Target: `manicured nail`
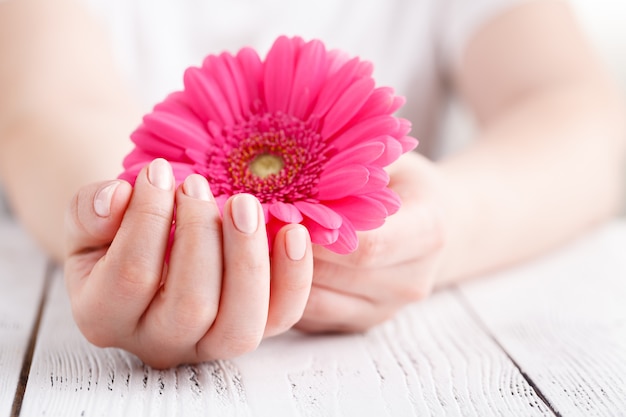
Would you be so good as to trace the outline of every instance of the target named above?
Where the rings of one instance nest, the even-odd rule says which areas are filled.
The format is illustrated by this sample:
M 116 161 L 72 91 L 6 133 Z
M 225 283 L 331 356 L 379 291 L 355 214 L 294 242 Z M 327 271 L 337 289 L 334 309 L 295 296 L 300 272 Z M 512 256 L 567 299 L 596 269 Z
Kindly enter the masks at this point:
M 252 234 L 257 230 L 259 221 L 259 206 L 256 198 L 248 194 L 238 194 L 233 198 L 231 207 L 234 226 L 242 233 L 247 234 Z
M 286 253 L 289 258 L 294 261 L 302 260 L 306 252 L 307 246 L 307 241 L 308 233 L 304 226 L 298 226 L 288 230 L 285 234 L 285 245 Z
M 99 190 L 96 194 L 93 202 L 94 210 L 97 215 L 101 217 L 108 217 L 111 212 L 110 208 L 113 195 L 115 191 L 119 184 L 119 181 L 115 181 L 106 185 Z
M 173 177 L 171 165 L 165 160 L 161 158 L 157 158 L 151 162 L 148 168 L 148 178 L 151 184 L 160 189 L 165 190 L 171 190 L 173 185 Z
M 210 191 L 209 186 L 207 180 L 202 175 L 193 174 L 186 178 L 183 184 L 183 190 L 185 194 L 193 198 L 205 201 L 210 201 Z

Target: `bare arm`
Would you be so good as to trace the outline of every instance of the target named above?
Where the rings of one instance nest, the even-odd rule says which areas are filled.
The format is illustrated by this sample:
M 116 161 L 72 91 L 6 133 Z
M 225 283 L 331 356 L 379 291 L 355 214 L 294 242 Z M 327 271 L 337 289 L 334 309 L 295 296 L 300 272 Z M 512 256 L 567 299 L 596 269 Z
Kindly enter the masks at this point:
M 470 41 L 455 74 L 455 81 L 464 100 L 479 121 L 480 133 L 476 141 L 462 152 L 435 164 L 416 153 L 404 155 L 393 167 L 390 186 L 402 197 L 403 205 L 380 229 L 360 234 L 359 249 L 353 254 L 342 256 L 316 249 L 315 274 L 307 308 L 299 326 L 307 331 L 363 330 L 390 317 L 405 304 L 423 299 L 436 287 L 483 274 L 545 252 L 615 214 L 618 210 L 623 184 L 623 165 L 626 136 L 623 103 L 581 35 L 565 2 L 535 1 L 515 8 L 489 22 Z
M 89 14 L 80 7 L 80 2 L 71 0 L 42 1 L 34 0 L 8 0 L 0 3 L 0 131 L 0 179 L 19 218 L 57 260 L 63 259 L 63 220 L 65 211 L 71 197 L 80 186 L 94 181 L 117 177 L 121 169 L 122 158 L 129 150 L 128 135 L 139 122 L 139 114 L 115 73 L 112 60 L 104 37 Z
M 529 3 L 503 15 L 482 29 L 470 43 L 455 77 L 464 99 L 474 112 L 482 132 L 475 145 L 442 163 L 441 168 L 449 188 L 447 206 L 449 234 L 441 278 L 446 281 L 473 275 L 527 258 L 553 247 L 617 212 L 623 188 L 623 168 L 626 139 L 625 111 L 615 85 L 609 80 L 576 25 L 574 17 L 565 2 L 538 1 Z

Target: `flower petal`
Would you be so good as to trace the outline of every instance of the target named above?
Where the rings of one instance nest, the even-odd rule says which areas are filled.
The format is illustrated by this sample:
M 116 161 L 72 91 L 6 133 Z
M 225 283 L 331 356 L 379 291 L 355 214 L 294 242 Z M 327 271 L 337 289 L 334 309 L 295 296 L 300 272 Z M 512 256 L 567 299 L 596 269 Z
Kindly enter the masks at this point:
M 364 187 L 367 183 L 369 178 L 369 171 L 365 166 L 359 165 L 350 165 L 330 172 L 326 171 L 321 176 L 318 185 L 318 198 L 321 200 L 333 200 L 353 194 Z
M 305 218 L 302 223 L 308 230 L 311 238 L 312 243 L 326 246 L 336 242 L 339 237 L 339 229 L 329 229 L 322 226 L 312 220 Z
M 374 192 L 384 188 L 388 185 L 390 180 L 389 175 L 383 168 L 374 166 L 368 166 L 369 175 L 367 183 L 362 188 L 355 192 L 355 194 L 366 194 Z
M 277 203 L 269 204 L 269 213 L 278 219 L 286 223 L 300 223 L 303 219 L 302 213 L 296 208 L 293 204 L 280 202 L 275 202 Z
M 214 79 L 224 98 L 224 105 L 228 107 L 235 120 L 236 118 L 237 120 L 242 113 L 242 108 L 239 99 L 238 89 L 227 64 L 227 56 L 231 56 L 227 53 L 222 53 L 219 57 L 214 55 L 210 55 L 203 61 L 203 67 L 207 73 L 211 74 Z
M 263 65 L 260 58 L 254 49 L 247 47 L 240 49 L 236 56 L 236 59 L 241 69 L 244 81 L 246 81 L 248 94 L 251 106 L 262 97 L 262 79 Z
M 368 194 L 367 197 L 374 199 L 382 203 L 385 207 L 387 211 L 388 216 L 396 213 L 401 205 L 401 201 L 398 195 L 392 190 L 388 188 L 384 188 L 373 193 Z
M 205 121 L 212 120 L 217 120 L 223 125 L 228 125 L 232 124 L 234 120 L 233 116 L 228 107 L 227 102 L 216 82 L 212 77 L 200 68 L 191 67 L 186 70 L 184 74 L 184 79 L 185 91 L 188 95 L 190 105 L 195 112 Z
M 307 202 L 308 201 L 297 201 L 293 203 L 298 210 L 305 216 L 323 227 L 329 229 L 338 229 L 342 223 L 342 217 L 336 212 L 323 204 Z
M 384 142 L 373 141 L 356 145 L 354 148 L 344 150 L 332 156 L 326 163 L 323 170 L 330 171 L 335 170 L 348 165 L 355 164 L 365 165 L 378 160 L 385 151 L 385 146 Z
M 326 57 L 326 51 L 322 42 L 315 40 L 305 44 L 299 54 L 295 70 L 291 96 L 289 103 L 288 112 L 299 119 L 304 120 L 308 118 L 311 109 L 316 100 L 322 85 L 325 80 L 324 77 L 326 73 L 328 64 Z
M 339 254 L 348 254 L 353 252 L 357 249 L 358 245 L 358 240 L 355 229 L 351 222 L 346 219 L 344 219 L 342 226 L 339 230 L 338 238 L 332 244 L 325 245 L 327 249 L 331 250 Z
M 332 140 L 332 146 L 340 150 L 349 149 L 355 144 L 372 140 L 381 136 L 392 134 L 398 129 L 398 122 L 394 117 L 387 115 L 383 115 L 368 119 L 356 124 L 349 126 L 351 127 Z
M 312 113 L 322 118 L 334 104 L 336 101 L 353 82 L 358 78 L 371 76 L 371 64 L 365 61 L 361 61 L 357 58 L 350 59 L 334 73 L 329 75 L 321 90 L 315 107 Z
M 180 148 L 192 147 L 198 149 L 205 149 L 208 142 L 208 134 L 206 130 L 192 119 L 185 118 L 163 111 L 155 111 L 144 116 L 144 124 L 154 135 L 167 142 L 176 145 Z
M 274 113 L 280 111 L 286 112 L 288 108 L 290 95 L 293 82 L 296 53 L 296 42 L 285 36 L 280 36 L 274 43 L 267 55 L 264 65 L 264 84 L 265 102 L 267 106 L 267 110 Z
M 401 143 L 393 137 L 387 135 L 381 139 L 385 142 L 384 151 L 380 157 L 376 159 L 375 164 L 382 167 L 387 166 L 398 159 L 402 155 L 403 151 Z
M 418 140 L 410 136 L 403 136 L 398 139 L 402 147 L 403 153 L 405 153 L 411 151 L 417 147 L 419 142 L 418 141 Z
M 350 221 L 356 230 L 371 230 L 379 227 L 384 223 L 388 213 L 384 204 L 377 200 L 368 196 L 349 196 L 341 199 L 324 203 L 329 207 L 339 213 Z
M 321 134 L 325 137 L 331 137 L 336 133 L 346 126 L 346 125 L 362 107 L 373 90 L 375 85 L 374 80 L 370 78 L 363 78 L 356 81 L 349 86 L 333 105 L 324 118 L 324 122 Z

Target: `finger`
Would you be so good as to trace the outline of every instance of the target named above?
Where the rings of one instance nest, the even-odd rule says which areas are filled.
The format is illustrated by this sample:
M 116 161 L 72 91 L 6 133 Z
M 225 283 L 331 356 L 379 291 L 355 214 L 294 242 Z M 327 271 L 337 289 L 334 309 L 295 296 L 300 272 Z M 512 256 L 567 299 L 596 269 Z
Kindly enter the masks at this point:
M 224 257 L 224 272 L 219 310 L 216 320 L 207 334 L 197 345 L 198 352 L 205 358 L 227 358 L 236 356 L 255 349 L 262 338 L 267 319 L 269 299 L 270 273 L 267 237 L 261 206 L 256 198 L 248 194 L 238 194 L 228 200 L 225 205 L 222 225 L 223 229 Z
M 89 273 L 93 264 L 89 265 L 82 258 L 93 252 L 97 252 L 96 256 L 100 257 L 111 242 L 120 225 L 132 192 L 131 185 L 124 181 L 116 180 L 91 184 L 80 189 L 74 197 L 68 208 L 65 221 L 66 263 L 65 268 L 66 276 L 72 280 L 79 280 Z M 68 271 L 74 271 L 79 264 L 81 265 L 80 272 L 67 274 Z M 84 266 L 90 266 L 86 270 Z M 80 257 L 81 263 L 77 262 Z
M 173 196 L 174 182 L 171 167 L 164 159 L 156 159 L 141 171 L 137 178 L 131 199 L 118 231 L 105 256 L 100 259 L 93 269 L 80 294 L 76 299 L 83 304 L 77 307 L 83 314 L 82 318 L 88 325 L 97 323 L 96 328 L 101 339 L 118 342 L 120 338 L 127 336 L 135 330 L 137 323 L 151 301 L 160 285 L 165 255 L 171 229 L 174 200 Z
M 187 360 L 195 359 L 195 345 L 209 329 L 217 313 L 220 299 L 222 272 L 222 237 L 220 213 L 205 178 L 195 174 L 188 177 L 176 193 L 176 226 L 169 264 L 164 284 L 147 311 L 141 324 L 141 345 L 153 347 L 151 354 L 153 364 L 158 360 L 174 359 L 177 349 L 180 355 L 187 356 Z M 165 352 L 169 353 L 163 358 Z
M 315 284 L 313 284 L 307 305 L 302 319 L 294 326 L 300 330 L 313 333 L 328 332 L 359 332 L 364 331 L 375 325 L 384 321 L 393 315 L 393 311 L 386 305 L 376 305 L 365 299 L 352 294 L 344 293 Z
M 287 330 L 300 320 L 304 312 L 311 286 L 313 270 L 313 264 L 310 237 L 306 228 L 302 225 L 294 224 L 283 227 L 276 236 L 272 258 L 272 269 L 270 299 L 270 303 L 265 335 L 267 337 L 279 334 Z
M 355 252 L 345 255 L 339 255 L 319 246 L 314 247 L 314 257 L 328 262 L 352 267 L 381 268 L 392 265 L 404 263 L 413 259 L 431 254 L 443 244 L 443 238 L 441 217 L 437 209 L 429 204 L 410 203 L 401 207 L 397 213 L 392 216 L 388 217 L 384 225 L 375 230 L 358 233 L 359 245 Z
M 421 300 L 431 293 L 433 285 L 435 274 L 438 269 L 440 256 L 436 254 L 427 256 L 417 261 L 413 261 L 382 268 L 354 268 L 327 262 L 319 259 L 315 259 L 315 267 L 314 283 L 320 286 L 366 299 L 375 304 L 384 304 L 388 303 L 403 304 Z

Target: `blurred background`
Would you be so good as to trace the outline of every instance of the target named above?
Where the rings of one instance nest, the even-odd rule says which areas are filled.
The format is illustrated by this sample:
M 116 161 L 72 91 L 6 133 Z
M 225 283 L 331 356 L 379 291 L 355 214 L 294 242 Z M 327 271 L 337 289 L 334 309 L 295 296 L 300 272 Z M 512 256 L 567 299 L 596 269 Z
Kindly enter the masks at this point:
M 569 0 L 576 10 L 582 25 L 589 37 L 590 41 L 594 44 L 609 70 L 615 77 L 626 100 L 626 2 L 610 0 Z M 626 189 L 624 195 L 624 208 L 621 214 L 626 215 Z M 626 164 L 623 171 L 626 179 Z
M 573 6 L 581 25 L 586 33 L 589 40 L 596 49 L 608 70 L 614 77 L 623 96 L 626 101 L 626 1 L 620 0 L 566 0 Z M 441 141 L 444 145 L 440 152 L 444 153 L 456 149 L 464 144 L 463 140 L 471 140 L 473 128 L 471 120 L 461 111 L 457 103 L 452 103 L 442 134 L 445 139 Z M 624 207 L 622 213 L 626 217 L 626 190 L 624 190 Z M 626 178 L 626 163 L 624 169 L 624 178 Z

